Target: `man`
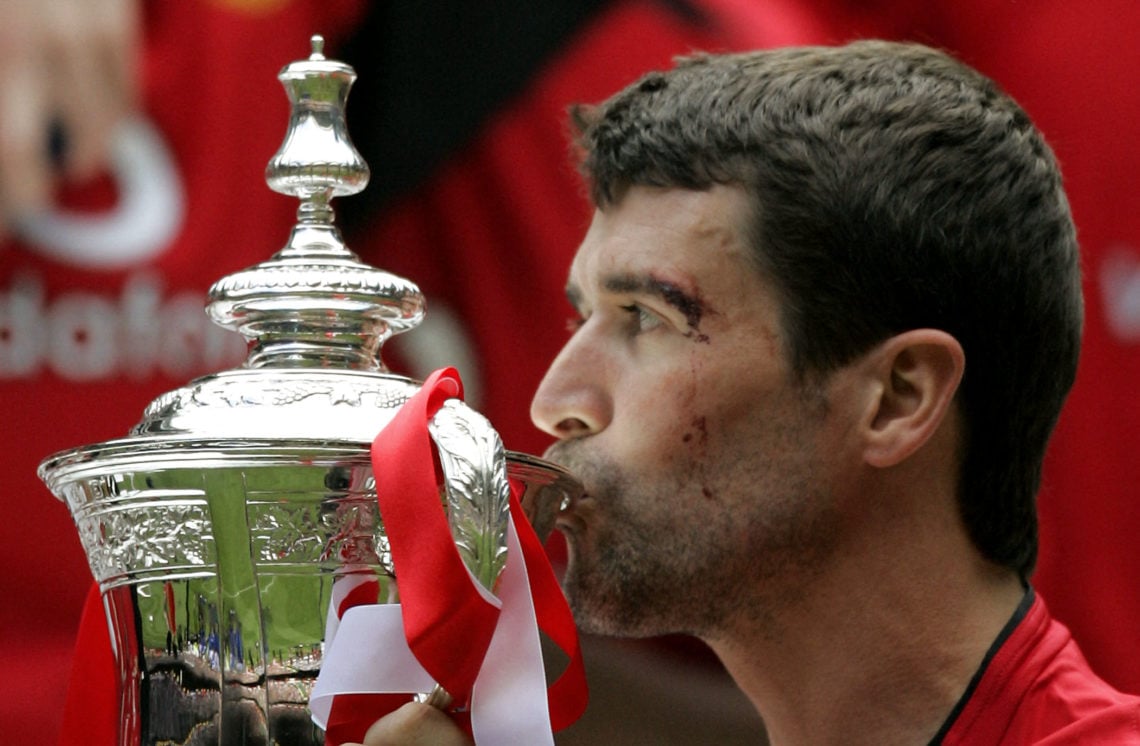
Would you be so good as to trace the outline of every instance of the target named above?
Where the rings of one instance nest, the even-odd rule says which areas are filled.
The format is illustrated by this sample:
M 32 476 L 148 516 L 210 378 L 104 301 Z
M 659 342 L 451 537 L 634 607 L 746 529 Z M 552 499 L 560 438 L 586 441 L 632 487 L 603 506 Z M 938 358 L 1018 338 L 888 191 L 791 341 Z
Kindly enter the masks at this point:
M 988 80 L 942 54 L 920 46 L 862 42 L 839 48 L 806 48 L 686 59 L 672 73 L 652 73 L 599 107 L 578 112 L 584 168 L 598 209 L 571 268 L 567 294 L 578 315 L 571 336 L 535 395 L 531 416 L 559 441 L 546 454 L 581 477 L 587 493 L 559 518 L 571 552 L 564 585 L 579 624 L 588 632 L 633 636 L 689 632 L 709 644 L 762 716 L 773 744 L 1140 743 L 1140 699 L 1115 692 L 1092 673 L 1072 640 L 1028 584 L 1036 554 L 1035 500 L 1046 445 L 1076 371 L 1082 314 L 1077 242 L 1055 160 L 1024 112 Z M 412 704 L 376 724 L 365 743 L 465 743 L 443 714 Z

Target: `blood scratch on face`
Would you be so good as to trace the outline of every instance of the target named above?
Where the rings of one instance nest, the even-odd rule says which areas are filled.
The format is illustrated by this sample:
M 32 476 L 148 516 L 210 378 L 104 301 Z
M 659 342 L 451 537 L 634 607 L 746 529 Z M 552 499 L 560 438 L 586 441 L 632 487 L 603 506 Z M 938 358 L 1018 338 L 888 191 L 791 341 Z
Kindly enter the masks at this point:
M 707 305 L 698 293 L 691 294 L 681 289 L 678 285 L 658 277 L 652 277 L 651 284 L 664 301 L 675 308 L 683 314 L 690 331 L 685 336 L 699 343 L 709 344 L 710 340 L 709 335 L 700 332 L 700 323 L 707 310 Z
M 705 461 L 707 455 L 708 433 L 706 416 L 696 416 L 689 422 L 690 428 L 682 434 L 682 442 L 694 448 L 693 456 L 695 465 L 694 470 L 704 481 Z M 706 500 L 713 500 L 716 496 L 712 489 L 706 484 L 702 484 L 701 493 Z
M 697 330 L 704 312 L 704 304 L 699 298 L 689 294 L 673 283 L 654 277 L 653 281 L 663 300 L 683 314 L 690 329 Z
M 707 446 L 708 439 L 707 422 L 705 416 L 700 416 L 693 419 L 690 424 L 697 432 L 699 436 L 699 446 L 703 448 Z

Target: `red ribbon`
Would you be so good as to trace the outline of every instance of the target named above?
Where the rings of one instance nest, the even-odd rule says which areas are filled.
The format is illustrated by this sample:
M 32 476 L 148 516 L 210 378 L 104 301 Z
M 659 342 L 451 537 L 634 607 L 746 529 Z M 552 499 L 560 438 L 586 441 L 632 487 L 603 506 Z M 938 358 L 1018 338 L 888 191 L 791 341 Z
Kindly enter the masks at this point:
M 427 425 L 448 398 L 462 398 L 462 386 L 457 371 L 447 367 L 430 375 L 419 392 L 410 398 L 372 443 L 372 461 L 379 505 L 397 579 L 405 633 L 411 651 L 426 671 L 449 692 L 458 710 L 466 707 L 500 613 L 479 591 L 456 550 L 441 498 L 442 473 Z M 510 505 L 526 565 L 539 626 L 569 657 L 568 667 L 548 689 L 551 725 L 557 732 L 579 719 L 587 703 L 585 676 L 576 627 L 538 537 L 523 514 L 513 483 Z M 333 746 L 348 741 L 361 741 L 371 723 L 410 700 L 410 695 L 338 695 L 333 702 L 325 743 Z M 365 600 L 355 594 L 342 603 L 338 613 Z M 458 720 L 466 726 L 466 713 L 459 712 Z
M 583 659 L 576 627 L 571 613 L 541 542 L 523 512 L 516 493 L 512 488 L 510 509 L 514 517 L 525 563 L 539 627 L 570 658 L 567 667 L 547 690 L 552 729 L 556 732 L 564 729 L 578 720 L 585 711 L 588 701 L 588 693 Z

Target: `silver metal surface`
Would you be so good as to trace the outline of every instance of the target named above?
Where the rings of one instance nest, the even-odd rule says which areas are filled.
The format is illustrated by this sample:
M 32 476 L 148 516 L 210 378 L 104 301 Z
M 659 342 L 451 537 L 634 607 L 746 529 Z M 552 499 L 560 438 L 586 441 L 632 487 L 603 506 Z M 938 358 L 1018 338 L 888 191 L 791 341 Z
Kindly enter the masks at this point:
M 473 574 L 486 589 L 492 591 L 506 560 L 506 532 L 509 515 L 510 486 L 507 479 L 506 456 L 501 439 L 487 420 L 456 400 L 448 400 L 429 423 L 429 431 L 436 444 L 445 480 L 445 492 L 449 522 L 459 554 Z
M 121 676 L 121 744 L 322 744 L 324 735 L 309 721 L 308 696 L 321 664 L 326 617 L 333 583 L 347 572 L 371 574 L 378 582 L 381 600 L 398 597 L 388 543 L 376 500 L 370 442 L 421 384 L 386 371 L 379 354 L 387 337 L 414 327 L 424 315 L 424 300 L 415 284 L 364 264 L 345 246 L 333 221 L 330 199 L 364 189 L 369 171 L 348 138 L 342 114 L 354 71 L 345 64 L 325 59 L 317 36 L 309 59 L 289 64 L 279 75 L 292 104 L 288 133 L 265 173 L 271 188 L 299 198 L 298 220 L 283 248 L 267 261 L 222 279 L 211 288 L 208 312 L 215 321 L 246 336 L 250 353 L 242 367 L 197 379 L 152 401 L 128 437 L 56 453 L 41 464 L 39 475 L 70 509 L 104 600 Z M 505 561 L 509 490 L 507 475 L 525 485 L 522 504 L 540 536 L 548 534 L 560 505 L 579 491 L 578 483 L 560 468 L 526 455 L 507 452 L 489 421 L 459 401 L 447 401 L 429 426 L 444 472 L 443 500 L 458 550 L 475 577 L 492 590 Z M 428 698 L 440 703 L 450 700 L 442 690 Z

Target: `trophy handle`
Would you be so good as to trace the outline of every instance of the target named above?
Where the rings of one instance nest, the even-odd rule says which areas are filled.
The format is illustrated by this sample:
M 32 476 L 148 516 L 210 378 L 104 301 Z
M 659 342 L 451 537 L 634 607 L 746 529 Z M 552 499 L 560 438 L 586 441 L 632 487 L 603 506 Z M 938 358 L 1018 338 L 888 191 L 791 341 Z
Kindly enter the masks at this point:
M 457 399 L 449 399 L 439 410 L 428 424 L 428 430 L 437 447 L 444 478 L 444 489 L 448 518 L 456 548 L 465 564 L 485 590 L 492 593 L 506 560 L 510 489 L 507 474 L 506 454 L 501 438 L 486 418 Z
M 506 560 L 510 493 L 506 453 L 500 437 L 487 419 L 457 399 L 446 401 L 427 426 L 437 449 L 444 479 L 444 491 L 448 520 L 456 548 L 468 569 L 487 592 L 493 592 Z M 438 683 L 429 693 L 417 695 L 416 700 L 444 710 L 450 707 L 454 698 Z

